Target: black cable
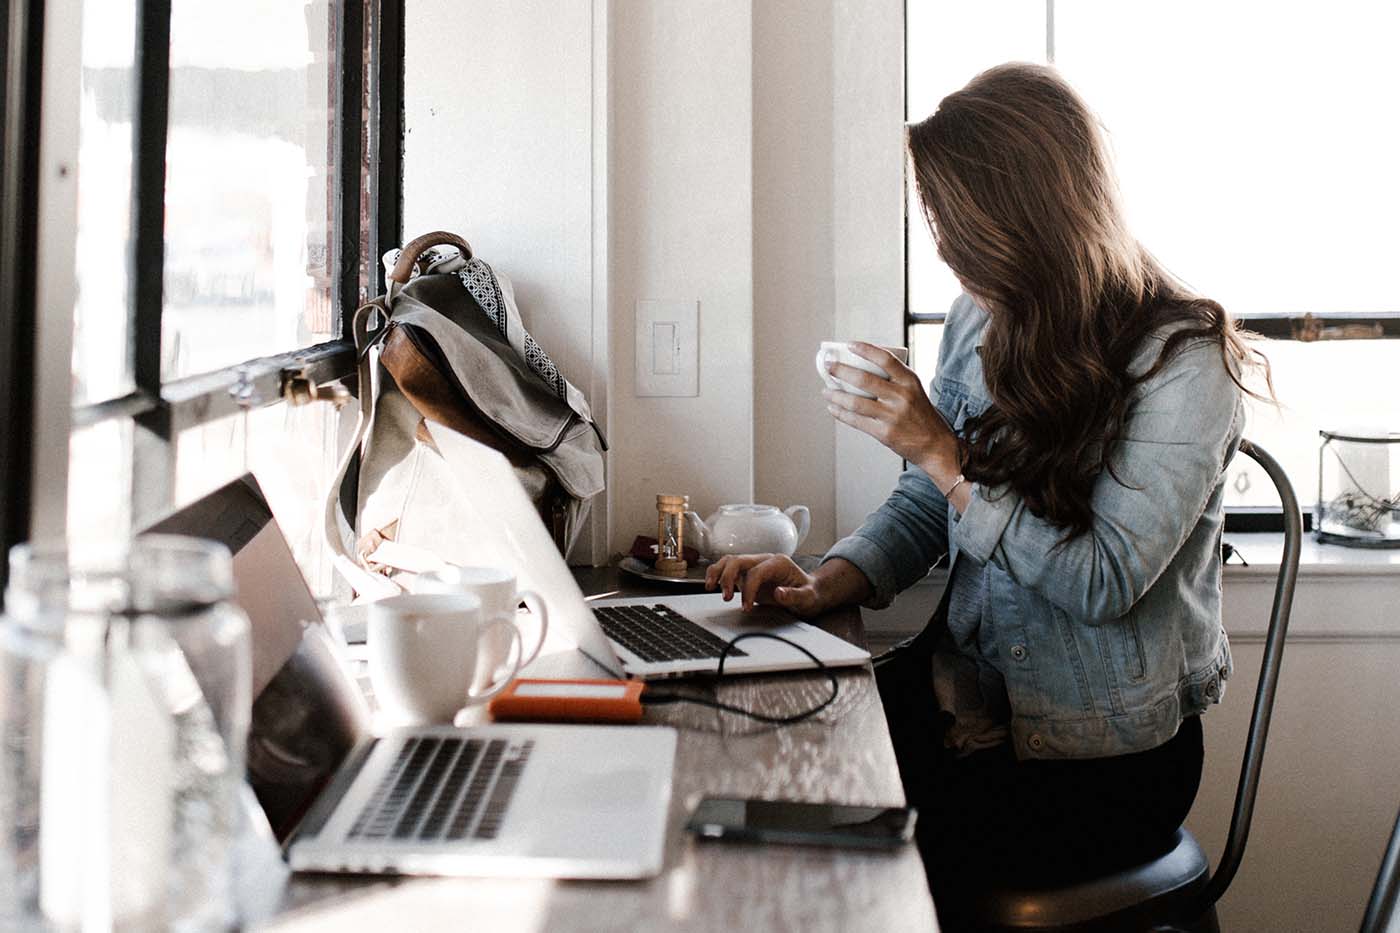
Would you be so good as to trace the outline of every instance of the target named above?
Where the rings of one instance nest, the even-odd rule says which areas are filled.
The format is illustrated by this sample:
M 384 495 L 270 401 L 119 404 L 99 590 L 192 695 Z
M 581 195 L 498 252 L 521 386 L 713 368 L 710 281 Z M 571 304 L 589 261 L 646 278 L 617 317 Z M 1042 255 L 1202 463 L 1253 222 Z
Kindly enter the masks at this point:
M 664 705 L 678 703 L 690 703 L 740 715 L 769 725 L 783 725 L 794 724 L 815 716 L 834 702 L 839 692 L 839 682 L 834 671 L 805 647 L 779 635 L 766 632 L 741 633 L 726 642 L 719 656 L 715 677 L 723 676 L 725 661 L 734 647 L 743 639 L 759 637 L 772 639 L 796 648 L 811 659 L 816 669 L 826 674 L 830 681 L 832 689 L 830 696 L 818 705 L 800 713 L 779 717 L 751 711 L 716 700 L 700 697 L 666 693 L 655 693 L 649 687 L 641 694 L 640 703 L 647 705 Z

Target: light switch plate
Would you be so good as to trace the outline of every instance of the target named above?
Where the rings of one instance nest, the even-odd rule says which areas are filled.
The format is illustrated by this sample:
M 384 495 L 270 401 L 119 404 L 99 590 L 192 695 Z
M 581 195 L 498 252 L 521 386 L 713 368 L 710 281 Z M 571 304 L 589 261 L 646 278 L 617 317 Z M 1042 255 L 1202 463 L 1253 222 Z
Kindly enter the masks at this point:
M 699 302 L 695 300 L 651 300 L 637 300 L 635 308 L 635 394 L 639 397 L 698 397 L 698 320 Z

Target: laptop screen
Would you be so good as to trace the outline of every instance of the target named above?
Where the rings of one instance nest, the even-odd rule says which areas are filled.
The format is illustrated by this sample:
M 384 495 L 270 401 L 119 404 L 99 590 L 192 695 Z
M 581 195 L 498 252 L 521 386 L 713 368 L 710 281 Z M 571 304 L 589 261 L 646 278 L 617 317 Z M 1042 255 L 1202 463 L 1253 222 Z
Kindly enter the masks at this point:
M 236 600 L 250 618 L 254 697 L 248 743 L 247 777 L 279 841 L 286 838 L 360 738 L 369 733 L 369 712 L 355 681 L 342 665 L 334 641 L 255 479 L 247 474 L 151 526 L 148 531 L 201 537 L 225 544 L 232 553 Z

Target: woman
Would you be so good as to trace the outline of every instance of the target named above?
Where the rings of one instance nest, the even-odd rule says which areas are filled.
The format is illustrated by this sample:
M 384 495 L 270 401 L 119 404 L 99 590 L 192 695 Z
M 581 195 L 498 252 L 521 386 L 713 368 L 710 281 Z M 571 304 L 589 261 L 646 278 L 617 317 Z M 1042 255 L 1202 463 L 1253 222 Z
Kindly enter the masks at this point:
M 838 420 L 874 436 L 910 464 L 885 504 L 808 575 L 787 558 L 759 555 L 723 559 L 710 569 L 706 582 L 744 603 L 770 602 L 808 616 L 848 603 L 881 608 L 946 554 L 952 571 L 947 594 L 926 631 L 879 664 L 878 679 L 908 796 L 920 810 L 920 843 L 940 905 L 977 878 L 1041 880 L 1102 871 L 1144 860 L 1165 849 L 1195 799 L 1202 766 L 1201 712 L 1220 699 L 1232 665 L 1220 615 L 1219 567 L 1224 477 L 1243 430 L 1242 375 L 1263 359 L 1247 347 L 1220 305 L 1192 294 L 1156 263 L 1126 229 L 1103 142 L 1091 112 L 1053 69 L 1014 63 L 983 72 L 907 133 L 918 196 L 940 254 L 967 292 L 949 311 L 930 399 L 913 372 L 876 346 L 854 343 L 855 351 L 893 374 L 888 381 L 836 363 L 830 373 L 876 398 L 828 391 L 829 410 Z

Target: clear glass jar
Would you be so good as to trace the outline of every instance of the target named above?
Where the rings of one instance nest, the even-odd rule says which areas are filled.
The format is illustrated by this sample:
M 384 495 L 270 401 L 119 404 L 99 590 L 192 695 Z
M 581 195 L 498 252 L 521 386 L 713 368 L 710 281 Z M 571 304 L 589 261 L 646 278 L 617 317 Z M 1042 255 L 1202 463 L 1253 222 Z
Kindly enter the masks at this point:
M 60 550 L 15 548 L 6 610 L 29 629 L 53 633 L 58 656 L 49 661 L 39 707 L 28 710 L 29 723 L 43 723 L 43 752 L 39 838 L 40 908 L 54 928 L 137 925 L 179 930 L 223 929 L 235 924 L 232 853 L 237 832 L 251 698 L 251 666 L 248 619 L 233 603 L 232 559 L 226 548 L 212 541 L 148 534 L 121 549 L 71 558 Z
M 1347 432 L 1320 431 L 1318 498 L 1314 513 L 1316 534 L 1320 541 L 1355 547 L 1386 548 L 1400 547 L 1400 433 L 1351 431 Z
M 39 826 L 43 752 L 42 743 L 43 703 L 49 669 L 61 651 L 62 613 L 39 614 L 36 610 L 39 593 L 24 583 L 16 588 L 14 573 L 5 605 L 18 601 L 21 611 L 0 616 L 0 833 L 4 834 L 0 841 L 0 929 L 24 931 L 45 929 L 39 904 L 40 876 Z M 25 594 L 11 599 L 11 593 Z

